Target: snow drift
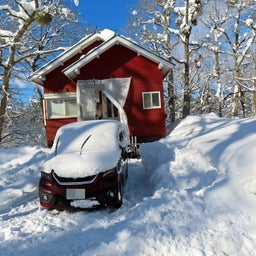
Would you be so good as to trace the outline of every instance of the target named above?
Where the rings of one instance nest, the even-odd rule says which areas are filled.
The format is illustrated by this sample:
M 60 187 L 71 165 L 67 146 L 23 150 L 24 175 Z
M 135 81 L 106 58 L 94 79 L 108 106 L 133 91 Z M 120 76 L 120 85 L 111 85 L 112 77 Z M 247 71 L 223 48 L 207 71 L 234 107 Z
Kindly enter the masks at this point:
M 256 176 L 255 171 L 256 135 L 255 131 L 256 119 L 231 120 L 210 115 L 200 116 L 190 116 L 180 122 L 176 128 L 165 138 L 159 141 L 142 145 L 140 151 L 142 160 L 131 160 L 129 164 L 130 171 L 125 193 L 124 204 L 119 210 L 112 212 L 107 210 L 88 212 L 61 212 L 57 214 L 39 208 L 37 192 L 37 184 L 40 173 L 40 169 L 48 149 L 40 148 L 13 148 L 0 151 L 0 220 L 1 224 L 0 237 L 1 255 L 143 255 L 240 255 L 255 255 L 256 243 L 256 222 L 254 217 L 256 209 Z

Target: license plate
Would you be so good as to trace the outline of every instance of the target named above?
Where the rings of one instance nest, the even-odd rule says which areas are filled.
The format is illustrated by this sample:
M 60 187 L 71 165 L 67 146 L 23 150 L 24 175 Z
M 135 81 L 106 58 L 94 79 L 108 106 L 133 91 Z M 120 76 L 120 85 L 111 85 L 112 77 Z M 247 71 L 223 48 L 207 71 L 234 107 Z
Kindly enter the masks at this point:
M 85 199 L 85 189 L 66 189 L 66 198 L 70 200 L 74 200 Z

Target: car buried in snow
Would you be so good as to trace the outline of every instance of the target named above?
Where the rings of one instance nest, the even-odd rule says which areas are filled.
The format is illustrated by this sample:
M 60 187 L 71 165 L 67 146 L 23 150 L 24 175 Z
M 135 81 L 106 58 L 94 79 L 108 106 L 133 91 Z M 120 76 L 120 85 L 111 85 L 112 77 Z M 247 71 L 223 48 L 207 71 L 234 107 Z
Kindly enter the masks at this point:
M 127 134 L 125 129 L 119 121 L 113 120 L 95 120 L 91 121 L 82 121 L 68 124 L 63 126 L 57 131 L 49 156 L 44 164 L 39 183 L 39 196 L 41 206 L 48 209 L 92 208 L 109 206 L 117 208 L 122 205 L 123 190 L 128 174 L 127 151 L 126 153 L 127 141 Z

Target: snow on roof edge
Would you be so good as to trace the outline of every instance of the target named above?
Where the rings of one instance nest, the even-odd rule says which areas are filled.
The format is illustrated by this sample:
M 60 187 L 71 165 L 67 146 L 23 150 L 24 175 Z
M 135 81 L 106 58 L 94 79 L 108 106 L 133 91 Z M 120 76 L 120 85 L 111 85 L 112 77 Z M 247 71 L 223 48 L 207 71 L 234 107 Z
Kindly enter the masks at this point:
M 75 44 L 63 52 L 61 53 L 55 58 L 38 69 L 34 72 L 28 77 L 30 81 L 35 82 L 39 84 L 42 84 L 43 79 L 39 77 L 46 74 L 47 74 L 60 64 L 58 63 L 60 62 L 65 62 L 70 55 L 72 55 L 72 56 L 77 53 L 77 49 L 79 49 L 79 47 L 82 47 L 89 44 L 95 40 L 100 39 L 104 41 L 108 40 L 115 35 L 114 31 L 108 29 L 104 29 L 104 30 L 87 35 Z M 71 54 L 67 54 L 70 53 L 71 51 Z
M 174 64 L 169 60 L 141 46 L 135 42 L 123 36 L 119 35 L 115 35 L 111 38 L 108 38 L 108 40 L 106 40 L 101 44 L 93 49 L 81 58 L 76 61 L 69 66 L 65 68 L 62 72 L 68 77 L 72 79 L 72 78 L 76 77 L 74 76 L 75 70 L 79 69 L 85 65 L 93 59 L 102 53 L 108 50 L 111 46 L 117 42 L 120 43 L 124 43 L 122 44 L 134 51 L 137 50 L 138 53 L 145 56 L 152 61 L 162 63 L 165 67 L 164 77 L 168 73 L 167 69 L 169 70 L 170 68 L 174 66 Z
M 115 34 L 115 32 L 109 29 L 105 29 L 99 32 L 100 33 L 103 40 L 106 41 L 113 37 Z

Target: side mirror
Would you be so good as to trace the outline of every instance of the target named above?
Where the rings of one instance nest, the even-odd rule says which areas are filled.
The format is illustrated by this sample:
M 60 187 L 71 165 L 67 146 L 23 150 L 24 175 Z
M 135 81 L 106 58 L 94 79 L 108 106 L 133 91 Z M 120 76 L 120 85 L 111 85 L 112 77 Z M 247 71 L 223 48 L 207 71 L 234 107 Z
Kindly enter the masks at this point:
M 121 154 L 122 159 L 125 160 L 128 158 L 128 154 L 126 150 L 125 149 L 125 148 L 120 147 L 122 151 Z

